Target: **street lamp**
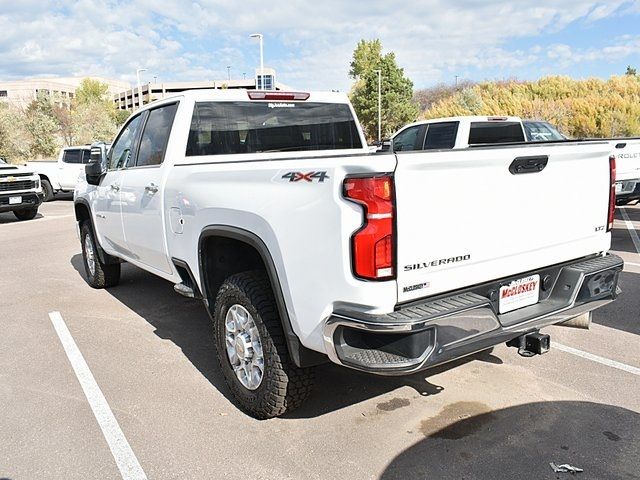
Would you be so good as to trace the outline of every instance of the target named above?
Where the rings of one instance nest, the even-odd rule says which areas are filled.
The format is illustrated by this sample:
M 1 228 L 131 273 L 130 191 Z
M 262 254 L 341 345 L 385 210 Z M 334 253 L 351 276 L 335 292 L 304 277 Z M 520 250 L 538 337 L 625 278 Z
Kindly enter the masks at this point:
M 382 141 L 381 140 L 381 71 L 379 68 L 378 70 L 374 70 L 378 75 L 378 142 Z
M 146 70 L 148 69 L 140 68 L 136 70 L 137 85 L 138 95 L 138 109 L 140 109 L 142 105 L 142 95 L 141 90 L 140 73 L 143 72 L 148 71 Z M 134 102 L 134 106 L 135 108 L 135 104 Z
M 263 35 L 259 33 L 255 33 L 250 35 L 250 38 L 257 38 L 259 39 L 260 51 L 260 79 L 261 77 L 260 88 L 262 90 L 264 90 L 264 68 L 263 45 Z

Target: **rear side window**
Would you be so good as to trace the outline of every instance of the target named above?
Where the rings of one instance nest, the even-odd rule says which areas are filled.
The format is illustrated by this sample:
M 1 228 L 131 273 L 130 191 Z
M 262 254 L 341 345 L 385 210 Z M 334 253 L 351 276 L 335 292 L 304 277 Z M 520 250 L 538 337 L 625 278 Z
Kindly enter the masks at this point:
M 458 122 L 443 122 L 441 123 L 437 123 L 429 124 L 424 143 L 424 150 L 443 149 L 454 149 L 458 126 Z
M 69 150 L 65 150 L 63 156 L 63 162 L 71 164 L 78 164 L 82 163 L 82 150 L 76 149 L 71 149 Z
M 287 102 L 200 102 L 195 105 L 186 152 L 187 156 L 272 152 L 344 149 L 361 149 L 362 145 L 354 118 L 347 104 Z
M 171 129 L 177 108 L 177 104 L 171 104 L 150 110 L 142 135 L 138 152 L 136 166 L 144 166 L 159 165 L 163 162 Z
M 524 142 L 525 140 L 522 125 L 518 122 L 472 122 L 470 128 L 469 145 L 480 144 L 507 143 Z

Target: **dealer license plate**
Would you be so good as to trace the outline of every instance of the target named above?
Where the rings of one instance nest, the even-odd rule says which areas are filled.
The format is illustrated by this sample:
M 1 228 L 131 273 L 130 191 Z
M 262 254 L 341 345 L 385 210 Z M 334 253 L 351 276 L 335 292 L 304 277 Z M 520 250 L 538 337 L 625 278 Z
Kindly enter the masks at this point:
M 21 204 L 22 202 L 22 197 L 20 196 L 12 196 L 14 197 L 9 197 L 9 203 L 10 205 Z
M 535 304 L 539 301 L 540 279 L 540 275 L 534 275 L 514 281 L 507 285 L 500 287 L 499 306 L 499 313 L 504 313 Z

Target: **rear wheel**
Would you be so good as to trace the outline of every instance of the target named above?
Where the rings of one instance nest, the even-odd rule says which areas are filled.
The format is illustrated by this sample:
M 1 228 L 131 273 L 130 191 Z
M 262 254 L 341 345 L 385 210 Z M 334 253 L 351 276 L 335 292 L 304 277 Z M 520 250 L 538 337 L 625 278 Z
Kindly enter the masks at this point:
M 37 206 L 36 208 L 24 209 L 13 211 L 13 212 L 15 216 L 18 220 L 29 220 L 34 219 L 37 214 L 38 210 Z
M 81 227 L 81 236 L 82 250 L 85 270 L 88 282 L 91 287 L 98 289 L 106 288 L 115 286 L 119 283 L 121 268 L 120 263 L 110 264 L 105 264 L 100 261 L 93 232 L 89 222 L 84 222 Z
M 44 194 L 44 198 L 43 201 L 46 202 L 53 200 L 54 196 L 54 192 L 50 182 L 46 179 L 41 179 L 41 186 Z
M 313 369 L 299 368 L 290 359 L 275 301 L 269 281 L 263 272 L 252 271 L 233 275 L 224 282 L 217 295 L 214 310 L 214 333 L 218 359 L 226 381 L 240 407 L 253 417 L 260 419 L 276 417 L 297 408 L 307 397 L 311 391 L 313 383 Z

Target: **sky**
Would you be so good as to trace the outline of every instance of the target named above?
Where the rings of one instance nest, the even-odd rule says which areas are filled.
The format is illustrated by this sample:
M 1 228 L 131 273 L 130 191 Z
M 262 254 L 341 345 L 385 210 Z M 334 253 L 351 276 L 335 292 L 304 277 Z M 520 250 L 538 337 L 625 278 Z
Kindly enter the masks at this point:
M 263 33 L 265 66 L 276 68 L 277 80 L 298 90 L 349 90 L 353 81 L 347 76 L 353 51 L 359 39 L 380 39 L 385 52 L 393 51 L 416 89 L 443 83 L 454 83 L 455 78 L 474 80 L 515 78 L 525 80 L 557 73 L 578 78 L 594 76 L 603 78 L 624 73 L 628 64 L 640 68 L 640 0 L 628 1 L 537 0 L 533 2 L 486 0 L 414 0 L 406 2 L 373 0 L 362 2 L 343 0 L 234 1 L 204 0 L 103 0 L 0 0 L 0 80 L 57 76 L 101 76 L 135 83 L 137 67 L 148 69 L 142 75 L 142 82 L 226 80 L 228 65 L 231 78 L 251 78 L 259 62 L 259 41 L 248 36 L 253 33 Z

